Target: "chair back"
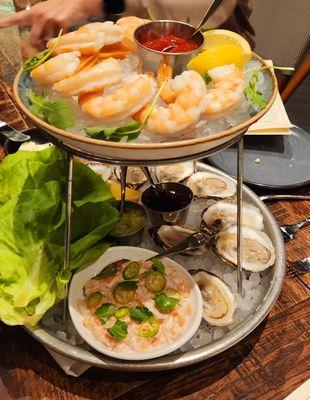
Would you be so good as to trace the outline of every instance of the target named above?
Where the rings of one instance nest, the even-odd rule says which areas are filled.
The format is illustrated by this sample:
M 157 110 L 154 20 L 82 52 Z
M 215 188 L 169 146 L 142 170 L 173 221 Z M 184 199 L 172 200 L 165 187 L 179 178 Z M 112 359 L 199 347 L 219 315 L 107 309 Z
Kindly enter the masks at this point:
M 304 56 L 310 44 L 310 0 L 251 0 L 253 11 L 250 20 L 256 32 L 256 44 L 255 51 L 264 58 L 273 60 L 274 65 L 281 66 L 291 66 L 296 68 Z

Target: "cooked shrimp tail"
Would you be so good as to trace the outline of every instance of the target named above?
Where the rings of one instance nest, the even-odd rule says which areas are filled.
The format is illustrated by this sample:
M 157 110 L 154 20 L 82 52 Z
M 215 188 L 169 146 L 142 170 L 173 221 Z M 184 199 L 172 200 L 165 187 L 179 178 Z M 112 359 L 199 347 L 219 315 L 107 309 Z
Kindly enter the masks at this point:
M 122 87 L 118 89 L 113 93 L 105 95 L 94 96 L 87 100 L 82 100 L 82 110 L 89 116 L 105 121 L 110 121 L 128 118 L 136 113 L 151 101 L 156 91 L 156 85 L 154 79 L 151 78 L 145 75 L 138 75 L 124 83 Z
M 203 114 L 207 116 L 210 115 L 214 115 L 226 112 L 230 108 L 237 104 L 241 99 L 245 84 L 245 79 L 243 73 L 239 68 L 232 64 L 230 65 L 226 65 L 214 68 L 208 71 L 209 76 L 211 77 L 212 81 L 209 85 L 206 97 L 206 106 L 204 109 Z
M 155 133 L 162 135 L 173 135 L 190 127 L 196 124 L 198 121 L 205 103 L 206 90 L 206 86 L 200 75 L 194 71 L 186 71 L 172 80 L 168 82 L 175 94 L 175 101 L 167 107 L 160 106 L 155 108 L 147 120 L 146 127 Z

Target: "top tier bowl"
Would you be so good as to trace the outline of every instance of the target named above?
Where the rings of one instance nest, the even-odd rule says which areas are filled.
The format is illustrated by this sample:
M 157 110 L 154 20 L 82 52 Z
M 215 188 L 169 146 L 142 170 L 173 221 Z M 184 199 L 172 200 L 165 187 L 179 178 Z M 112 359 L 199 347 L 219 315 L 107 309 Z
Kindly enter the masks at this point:
M 20 109 L 40 128 L 42 128 L 48 135 L 51 141 L 56 140 L 56 144 L 62 145 L 74 152 L 88 158 L 97 159 L 111 164 L 142 165 L 154 165 L 171 163 L 189 159 L 199 159 L 228 147 L 239 140 L 252 124 L 259 120 L 271 107 L 275 99 L 277 92 L 277 83 L 274 74 L 268 69 L 264 71 L 265 78 L 271 81 L 272 87 L 272 91 L 265 108 L 251 118 L 244 122 L 227 130 L 217 133 L 194 138 L 171 142 L 155 143 L 128 143 L 110 142 L 79 135 L 60 129 L 54 127 L 32 113 L 31 109 L 31 105 L 27 95 L 28 90 L 32 87 L 32 81 L 28 73 L 23 72 L 21 68 L 16 77 L 14 83 L 14 96 Z M 253 59 L 260 61 L 264 66 L 268 66 L 263 59 L 257 55 L 253 53 Z

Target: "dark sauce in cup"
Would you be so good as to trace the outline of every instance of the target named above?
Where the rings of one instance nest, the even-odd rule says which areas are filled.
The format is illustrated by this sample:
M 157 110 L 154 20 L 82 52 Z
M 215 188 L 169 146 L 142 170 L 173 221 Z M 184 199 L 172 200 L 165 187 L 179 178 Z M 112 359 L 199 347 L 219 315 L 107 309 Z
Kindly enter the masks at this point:
M 154 211 L 163 212 L 173 212 L 181 210 L 187 207 L 191 202 L 193 198 L 193 194 L 191 190 L 186 186 L 179 183 L 169 182 L 169 183 L 156 184 L 157 192 L 151 186 L 143 192 L 141 199 L 144 206 L 149 209 Z

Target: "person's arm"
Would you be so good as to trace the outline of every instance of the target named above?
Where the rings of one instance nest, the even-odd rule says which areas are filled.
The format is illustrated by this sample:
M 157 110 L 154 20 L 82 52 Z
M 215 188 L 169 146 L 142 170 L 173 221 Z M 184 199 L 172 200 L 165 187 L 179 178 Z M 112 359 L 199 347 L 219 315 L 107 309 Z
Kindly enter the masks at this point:
M 6 18 L 0 20 L 0 29 L 14 25 L 21 25 L 32 26 L 30 37 L 30 43 L 37 47 L 43 39 L 47 39 L 56 36 L 60 29 L 62 28 L 64 32 L 68 31 L 69 27 L 82 21 L 90 17 L 95 17 L 103 15 L 103 0 L 49 0 L 35 4 L 30 10 L 22 11 Z

